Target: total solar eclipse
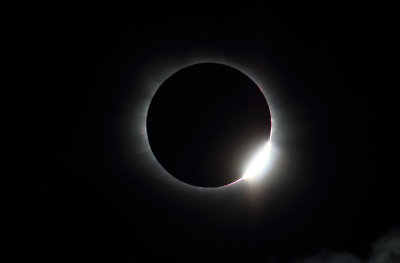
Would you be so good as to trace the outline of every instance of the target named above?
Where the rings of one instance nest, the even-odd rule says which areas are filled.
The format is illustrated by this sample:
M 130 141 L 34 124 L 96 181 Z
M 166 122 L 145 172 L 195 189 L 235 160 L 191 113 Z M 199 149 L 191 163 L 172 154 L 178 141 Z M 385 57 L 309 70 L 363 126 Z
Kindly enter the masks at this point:
M 151 150 L 157 160 L 168 173 L 182 182 L 199 187 L 217 187 L 229 185 L 243 178 L 251 156 L 260 151 L 269 140 L 271 132 L 271 115 L 266 98 L 257 84 L 241 71 L 226 65 L 214 63 L 200 63 L 183 68 L 174 73 L 162 83 L 151 100 L 147 115 L 146 124 L 147 134 Z

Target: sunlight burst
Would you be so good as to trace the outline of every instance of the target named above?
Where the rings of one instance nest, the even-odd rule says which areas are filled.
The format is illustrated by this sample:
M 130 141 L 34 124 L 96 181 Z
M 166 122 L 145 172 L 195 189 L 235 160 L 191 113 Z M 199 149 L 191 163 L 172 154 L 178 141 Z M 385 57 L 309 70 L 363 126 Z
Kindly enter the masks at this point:
M 242 178 L 243 179 L 248 180 L 246 179 L 251 179 L 256 177 L 263 173 L 267 165 L 269 156 L 270 154 L 271 145 L 269 141 L 264 145 L 264 146 L 253 158 L 249 163 Z

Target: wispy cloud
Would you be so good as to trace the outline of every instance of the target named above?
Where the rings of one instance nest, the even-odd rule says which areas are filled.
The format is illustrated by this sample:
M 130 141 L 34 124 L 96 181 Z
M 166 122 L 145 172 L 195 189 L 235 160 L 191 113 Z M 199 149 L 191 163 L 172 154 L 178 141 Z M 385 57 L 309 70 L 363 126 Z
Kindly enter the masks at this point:
M 376 242 L 374 243 L 372 252 L 370 257 L 367 262 L 370 263 L 400 263 L 400 228 L 396 228 L 389 232 L 384 236 Z
M 368 259 L 364 261 L 360 259 L 356 256 L 350 253 L 344 252 L 335 252 L 323 251 L 315 255 L 305 258 L 292 261 L 292 263 L 400 263 L 400 228 L 395 228 L 388 232 L 381 238 L 375 242 L 372 246 L 372 250 L 370 255 Z

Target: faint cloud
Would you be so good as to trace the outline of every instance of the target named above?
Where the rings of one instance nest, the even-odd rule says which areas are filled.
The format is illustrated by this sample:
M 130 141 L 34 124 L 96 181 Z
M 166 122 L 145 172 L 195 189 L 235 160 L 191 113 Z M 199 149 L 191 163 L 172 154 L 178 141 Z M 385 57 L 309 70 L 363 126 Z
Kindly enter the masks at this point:
M 381 238 L 375 242 L 372 246 L 372 250 L 370 255 L 367 261 L 363 261 L 356 256 L 350 253 L 344 252 L 335 252 L 323 251 L 315 255 L 302 259 L 292 261 L 292 263 L 400 263 L 400 228 L 395 228 L 388 232 Z
M 400 263 L 400 228 L 397 228 L 390 231 L 383 237 L 373 244 L 373 249 L 370 257 L 366 263 Z

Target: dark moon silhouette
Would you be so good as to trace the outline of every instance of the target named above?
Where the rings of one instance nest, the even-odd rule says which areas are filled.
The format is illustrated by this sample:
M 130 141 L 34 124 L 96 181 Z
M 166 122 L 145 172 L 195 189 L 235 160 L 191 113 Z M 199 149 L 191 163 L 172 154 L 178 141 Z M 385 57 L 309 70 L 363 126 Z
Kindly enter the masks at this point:
M 229 66 L 213 63 L 201 63 L 184 68 L 171 75 L 158 89 L 151 101 L 147 117 L 147 131 L 149 143 L 154 156 L 166 171 L 179 180 L 191 185 L 203 187 L 220 187 L 234 182 L 242 177 L 246 165 L 259 148 L 269 139 L 271 128 L 271 118 L 269 108 L 265 97 L 258 86 L 247 76 L 238 70 Z

